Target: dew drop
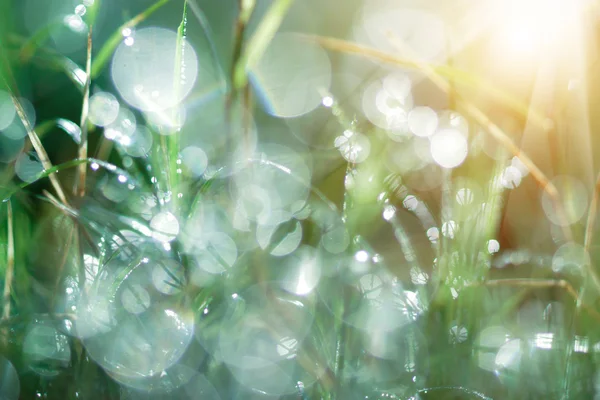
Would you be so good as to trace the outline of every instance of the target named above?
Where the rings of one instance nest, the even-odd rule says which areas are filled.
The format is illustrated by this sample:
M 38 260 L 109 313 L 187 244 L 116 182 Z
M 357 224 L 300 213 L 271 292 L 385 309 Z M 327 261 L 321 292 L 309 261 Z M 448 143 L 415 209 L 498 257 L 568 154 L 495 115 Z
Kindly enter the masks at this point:
M 336 138 L 334 142 L 335 147 L 338 148 L 341 154 L 348 162 L 355 163 L 360 163 L 366 160 L 370 152 L 371 147 L 369 139 L 365 135 L 349 131 L 345 131 L 343 135 Z
M 497 240 L 493 239 L 492 239 L 487 242 L 487 249 L 490 254 L 494 254 L 498 252 L 500 249 L 500 244 Z

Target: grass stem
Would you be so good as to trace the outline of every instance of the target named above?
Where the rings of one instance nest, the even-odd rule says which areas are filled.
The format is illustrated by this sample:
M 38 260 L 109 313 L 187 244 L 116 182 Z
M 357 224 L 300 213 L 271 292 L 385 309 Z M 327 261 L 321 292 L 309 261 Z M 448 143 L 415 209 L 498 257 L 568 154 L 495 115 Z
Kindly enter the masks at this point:
M 7 257 L 4 286 L 3 295 L 3 301 L 2 320 L 6 320 L 10 317 L 11 305 L 11 289 L 14 272 L 15 258 L 14 243 L 13 220 L 12 204 L 10 200 L 6 202 L 7 204 Z
M 88 33 L 87 44 L 86 69 L 86 80 L 83 95 L 82 109 L 80 122 L 81 136 L 78 153 L 78 159 L 86 159 L 88 155 L 88 130 L 87 126 L 88 122 L 90 90 L 91 81 L 92 49 L 92 26 L 90 25 Z M 79 164 L 77 171 L 77 178 L 74 190 L 74 194 L 82 198 L 85 194 L 87 164 Z
M 47 153 L 34 129 L 31 124 L 20 102 L 11 90 L 7 88 L 9 92 L 17 113 L 26 130 L 31 143 L 37 154 L 44 169 L 47 170 L 54 168 Z M 55 173 L 51 173 L 48 177 L 60 201 L 65 205 L 69 204 L 66 196 Z

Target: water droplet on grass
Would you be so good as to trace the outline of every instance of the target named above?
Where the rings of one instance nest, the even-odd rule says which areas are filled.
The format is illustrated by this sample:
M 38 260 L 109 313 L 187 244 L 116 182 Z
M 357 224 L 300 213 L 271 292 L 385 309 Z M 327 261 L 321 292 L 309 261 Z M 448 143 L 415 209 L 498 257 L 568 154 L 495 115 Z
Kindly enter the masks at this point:
M 487 242 L 487 249 L 490 254 L 494 254 L 498 252 L 500 249 L 500 244 L 497 240 L 493 239 L 492 239 Z
M 360 163 L 366 160 L 369 155 L 371 147 L 368 137 L 360 133 L 356 133 L 349 131 L 345 131 L 343 135 L 336 138 L 334 144 L 336 148 L 338 148 L 342 156 L 350 163 Z

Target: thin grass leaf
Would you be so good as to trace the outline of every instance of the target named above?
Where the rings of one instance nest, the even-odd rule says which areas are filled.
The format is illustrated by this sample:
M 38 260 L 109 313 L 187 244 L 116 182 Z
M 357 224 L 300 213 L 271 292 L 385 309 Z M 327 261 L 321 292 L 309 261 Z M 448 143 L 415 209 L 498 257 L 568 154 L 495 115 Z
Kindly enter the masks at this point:
M 597 213 L 600 202 L 600 173 L 596 180 L 592 200 L 590 204 L 586 225 L 584 242 L 584 246 L 585 250 L 589 253 L 593 238 L 594 229 L 596 222 Z
M 53 167 L 48 155 L 45 150 L 39 138 L 31 125 L 27 116 L 20 102 L 11 90 L 7 87 L 8 90 L 18 115 L 26 130 L 29 138 L 45 170 L 51 170 Z M 62 203 L 67 205 L 68 201 L 58 179 L 54 173 L 48 175 L 52 185 Z
M 234 89 L 238 90 L 244 88 L 248 82 L 247 72 L 253 68 L 263 55 L 282 22 L 289 9 L 293 3 L 293 0 L 275 0 L 267 11 L 254 34 L 250 39 L 242 53 L 240 58 L 234 67 L 233 80 Z
M 51 37 L 54 31 L 64 26 L 65 24 L 61 17 L 50 22 L 43 27 L 37 30 L 21 47 L 19 55 L 19 59 L 23 62 L 29 62 L 34 55 L 46 44 Z M 86 23 L 91 27 L 95 21 L 101 2 L 100 0 L 95 0 L 92 5 L 86 8 L 85 19 Z
M 79 144 L 78 155 L 78 159 L 86 159 L 88 155 L 88 126 L 89 103 L 91 79 L 92 51 L 92 24 L 89 27 L 87 42 L 86 65 L 86 79 L 84 88 L 80 124 L 80 129 L 81 139 Z M 85 164 L 81 164 L 78 168 L 77 172 L 77 176 L 74 188 L 74 193 L 80 197 L 85 196 L 85 191 L 86 175 L 87 169 Z
M 107 292 L 108 298 L 110 299 L 114 299 L 118 291 L 121 286 L 134 271 L 139 267 L 147 263 L 147 259 L 141 256 L 137 256 L 135 260 L 128 264 L 128 266 L 120 271 L 114 279 Z M 94 283 L 94 289 L 101 283 L 97 279 Z
M 5 273 L 4 278 L 3 303 L 2 320 L 6 320 L 10 317 L 11 309 L 11 291 L 14 273 L 15 259 L 15 249 L 13 227 L 13 213 L 11 201 L 7 201 L 7 256 Z
M 524 164 L 538 184 L 548 195 L 552 200 L 557 216 L 560 220 L 563 234 L 567 241 L 572 241 L 573 236 L 563 203 L 559 194 L 555 186 L 546 176 L 527 154 L 516 144 L 512 140 L 500 127 L 491 121 L 483 111 L 470 101 L 455 93 L 457 104 L 460 104 L 465 113 L 469 116 L 501 145 Z M 426 74 L 429 79 L 437 86 L 446 93 L 450 93 L 451 89 L 450 84 L 433 68 L 428 64 L 413 57 L 419 70 Z M 400 39 L 389 32 L 388 36 L 391 43 L 403 51 L 409 51 Z
M 71 80 L 79 91 L 83 93 L 85 87 L 86 77 L 85 71 L 69 58 L 58 55 L 54 56 L 34 57 L 32 61 L 44 68 L 51 68 L 57 71 L 62 72 Z
M 237 19 L 235 28 L 233 52 L 231 74 L 231 82 L 235 82 L 235 77 L 236 71 L 241 60 L 243 46 L 246 27 L 254 11 L 256 4 L 256 0 L 238 0 L 239 8 L 239 14 Z
M 34 55 L 49 40 L 53 32 L 57 29 L 64 25 L 63 20 L 55 20 L 50 22 L 46 25 L 35 32 L 21 47 L 19 55 L 19 59 L 23 62 L 29 62 Z
M 478 90 L 483 94 L 495 100 L 500 104 L 519 114 L 521 116 L 530 118 L 531 122 L 546 131 L 554 126 L 553 122 L 529 107 L 530 106 L 484 79 L 473 74 L 448 65 L 434 65 L 416 61 L 413 59 L 406 59 L 375 49 L 340 39 L 315 35 L 299 34 L 304 39 L 315 42 L 327 49 L 338 52 L 355 55 L 379 61 L 388 64 L 410 69 L 421 69 L 425 65 L 439 75 L 454 82 L 459 83 Z
M 93 158 L 88 158 L 86 159 L 75 159 L 49 168 L 36 175 L 31 182 L 24 182 L 14 187 L 3 189 L 9 189 L 6 194 L 3 195 L 2 201 L 6 201 L 21 190 L 35 183 L 41 179 L 47 178 L 51 178 L 55 173 L 84 164 L 89 164 L 94 163 L 103 168 L 113 173 L 125 176 L 127 180 L 136 185 L 136 182 L 127 171 L 117 167 L 114 165 L 105 161 Z M 67 202 L 65 206 L 70 207 Z
M 171 0 L 159 0 L 142 12 L 119 27 L 110 37 L 100 50 L 94 59 L 91 70 L 91 79 L 97 78 L 111 58 L 115 50 L 122 40 L 122 31 L 129 28 L 130 29 L 135 27 L 170 1 Z
M 79 91 L 83 92 L 86 78 L 85 71 L 70 59 L 48 48 L 39 48 L 35 54 L 28 61 L 34 64 L 40 68 L 46 68 L 65 73 L 69 79 L 73 82 Z M 9 44 L 16 45 L 23 45 L 26 43 L 26 39 L 18 35 L 12 34 L 5 39 Z M 19 59 L 18 52 L 14 56 L 15 59 Z M 9 50 L 11 55 L 14 50 Z M 19 60 L 23 63 L 25 61 Z
M 35 130 L 41 140 L 45 136 L 54 128 L 56 127 L 68 134 L 71 138 L 77 144 L 81 144 L 81 130 L 79 126 L 75 123 L 67 119 L 61 118 L 45 121 L 35 126 Z
M 90 27 L 95 24 L 97 16 L 101 7 L 102 3 L 103 0 L 94 0 L 91 5 L 86 6 L 86 11 L 84 17 L 85 22 L 86 22 Z
M 177 30 L 176 49 L 173 81 L 174 79 L 174 97 L 178 99 L 181 92 L 181 85 L 184 78 L 185 69 L 183 64 L 186 35 L 187 33 L 187 0 L 184 0 L 182 16 L 181 22 Z M 179 184 L 179 180 L 180 174 L 177 173 L 178 167 L 177 162 L 180 151 L 179 135 L 174 131 L 166 140 L 166 154 L 168 170 L 167 178 L 168 178 L 167 186 L 168 190 L 172 192 Z M 178 197 L 173 195 L 172 200 L 174 209 L 178 212 Z M 171 119 L 175 122 L 178 112 L 177 107 L 175 107 Z M 164 143 L 164 136 L 161 136 L 161 143 Z

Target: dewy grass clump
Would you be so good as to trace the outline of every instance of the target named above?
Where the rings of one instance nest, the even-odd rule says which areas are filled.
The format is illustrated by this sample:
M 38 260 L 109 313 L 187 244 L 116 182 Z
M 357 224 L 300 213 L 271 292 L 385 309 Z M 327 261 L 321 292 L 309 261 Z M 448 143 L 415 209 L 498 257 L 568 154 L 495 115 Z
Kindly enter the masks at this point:
M 98 0 L 39 2 L 31 0 L 0 3 L 0 267 L 3 292 L 0 321 L 0 398 L 101 399 L 590 399 L 598 397 L 597 359 L 600 347 L 596 223 L 599 191 L 594 183 L 595 130 L 594 55 L 596 3 L 589 1 L 464 2 L 450 7 L 446 2 L 372 1 L 331 2 L 160 0 L 152 4 Z

